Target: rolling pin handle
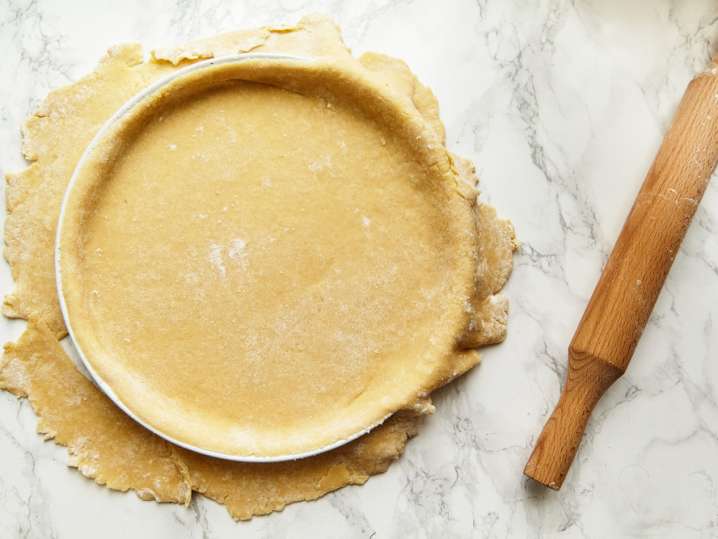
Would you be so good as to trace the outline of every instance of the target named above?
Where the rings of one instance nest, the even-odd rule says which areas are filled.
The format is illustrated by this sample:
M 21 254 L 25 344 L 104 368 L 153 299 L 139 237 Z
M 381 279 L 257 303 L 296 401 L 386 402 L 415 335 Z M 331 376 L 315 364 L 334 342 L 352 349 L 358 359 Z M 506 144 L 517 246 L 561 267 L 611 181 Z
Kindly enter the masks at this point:
M 533 479 L 555 490 L 561 487 L 577 451 L 591 413 L 594 407 L 608 388 L 623 374 L 624 370 L 603 359 L 579 350 L 572 345 L 569 349 L 569 368 L 566 382 L 557 405 L 536 442 L 534 450 L 523 472 Z

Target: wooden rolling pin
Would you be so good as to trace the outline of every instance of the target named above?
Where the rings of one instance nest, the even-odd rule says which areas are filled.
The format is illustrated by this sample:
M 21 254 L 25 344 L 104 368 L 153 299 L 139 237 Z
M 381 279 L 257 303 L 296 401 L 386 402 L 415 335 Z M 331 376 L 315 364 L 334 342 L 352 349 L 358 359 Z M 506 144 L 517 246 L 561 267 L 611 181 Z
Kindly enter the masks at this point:
M 694 78 L 687 87 L 671 126 L 648 173 L 590 300 L 569 347 L 569 363 L 566 383 L 557 405 L 538 439 L 523 473 L 554 490 L 560 488 L 573 460 L 592 410 L 604 393 L 625 371 L 684 236 L 718 161 L 718 55 L 710 69 Z

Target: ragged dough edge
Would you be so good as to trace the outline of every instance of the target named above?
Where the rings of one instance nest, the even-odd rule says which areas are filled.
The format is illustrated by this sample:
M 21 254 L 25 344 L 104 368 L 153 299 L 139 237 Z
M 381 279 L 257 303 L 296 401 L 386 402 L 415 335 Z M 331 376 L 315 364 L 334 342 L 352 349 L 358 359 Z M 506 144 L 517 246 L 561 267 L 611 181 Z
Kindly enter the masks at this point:
M 16 344 L 7 344 L 0 365 L 0 388 L 28 398 L 38 418 L 38 433 L 68 448 L 70 465 L 78 468 L 82 474 L 111 489 L 121 491 L 134 490 L 141 499 L 188 504 L 194 490 L 225 505 L 234 518 L 242 520 L 280 510 L 289 503 L 314 499 L 348 484 L 363 484 L 372 475 L 383 472 L 400 456 L 408 440 L 416 434 L 420 418 L 417 414 L 399 413 L 370 433 L 347 445 L 319 456 L 295 462 L 265 464 L 235 463 L 207 457 L 175 447 L 135 423 L 77 370 L 47 327 L 31 319 L 25 332 Z
M 147 70 L 142 68 L 142 53 L 140 45 L 126 45 L 112 48 L 94 71 L 74 84 L 52 91 L 23 125 L 23 154 L 30 163 L 27 169 L 6 175 L 6 201 L 7 209 L 4 238 L 4 255 L 10 267 L 15 284 L 13 292 L 4 298 L 3 313 L 6 317 L 27 319 L 31 316 L 46 324 L 57 338 L 63 337 L 66 333 L 55 290 L 54 263 L 54 241 L 56 225 L 63 193 L 76 163 L 84 148 L 107 117 L 133 94 L 149 82 Z M 108 111 L 99 121 L 90 120 L 91 112 L 97 108 Z M 100 87 L 110 76 L 117 79 L 117 85 Z
M 491 206 L 481 201 L 477 191 L 476 196 L 475 216 L 479 233 L 479 246 L 480 254 L 476 274 L 476 292 L 465 308 L 472 314 L 469 324 L 464 333 L 458 340 L 458 346 L 463 349 L 471 349 L 503 342 L 506 336 L 508 317 L 508 299 L 499 293 L 509 279 L 513 265 L 513 254 L 518 248 L 514 227 L 509 220 L 499 218 L 495 209 Z M 479 182 L 472 162 L 454 155 L 454 163 L 461 179 L 469 186 L 477 188 Z
M 253 30 L 235 32 L 193 42 L 174 48 L 162 48 L 151 51 L 152 61 L 161 62 L 168 62 L 174 66 L 178 66 L 184 62 L 188 63 L 212 58 L 218 56 L 250 52 L 265 43 L 269 37 L 270 31 L 265 28 Z
M 0 362 L 0 387 L 20 397 L 28 398 L 38 418 L 37 430 L 42 436 L 68 448 L 70 466 L 76 467 L 82 474 L 100 484 L 119 491 L 133 490 L 143 499 L 188 504 L 191 496 L 191 490 L 175 461 L 174 450 L 168 443 L 141 427 L 122 412 L 77 370 L 47 327 L 31 319 L 26 330 L 17 343 L 6 344 L 3 358 Z
M 21 396 L 27 395 L 40 420 L 39 427 L 58 443 L 67 446 L 72 460 L 82 473 L 115 490 L 134 489 L 142 498 L 188 503 L 192 488 L 226 505 L 233 518 L 243 519 L 281 509 L 290 502 L 313 499 L 347 484 L 363 484 L 371 474 L 383 472 L 402 453 L 407 440 L 415 434 L 422 414 L 434 411 L 428 393 L 363 438 L 329 453 L 289 464 L 242 464 L 216 460 L 179 450 L 136 426 L 79 373 L 54 340 L 66 334 L 55 296 L 52 250 L 59 201 L 79 154 L 103 122 L 124 101 L 154 79 L 171 71 L 175 66 L 224 54 L 253 51 L 329 57 L 349 62 L 359 62 L 382 79 L 416 109 L 443 144 L 445 131 L 438 115 L 438 103 L 430 90 L 419 83 L 403 62 L 369 52 L 356 61 L 343 44 L 337 25 L 324 17 L 304 17 L 297 25 L 231 33 L 175 48 L 154 50 L 151 60 L 144 63 L 140 45 L 125 45 L 112 48 L 96 70 L 76 84 L 53 91 L 25 125 L 23 152 L 31 163 L 25 171 L 7 176 L 8 224 L 6 228 L 6 255 L 16 282 L 15 292 L 6 298 L 4 313 L 10 317 L 33 318 L 26 333 L 17 344 L 8 346 L 0 368 L 0 385 Z M 153 436 L 153 442 L 168 447 L 177 485 L 164 491 L 146 486 L 148 478 L 114 477 L 111 458 L 98 451 L 105 431 L 100 427 L 89 436 L 75 436 L 70 427 L 53 413 L 53 398 L 77 399 L 74 386 L 92 396 L 83 401 L 84 410 L 105 414 L 95 424 L 129 424 L 117 438 L 123 447 L 137 443 L 136 437 Z M 504 248 L 494 251 L 497 246 L 516 246 L 510 222 L 498 220 L 485 205 L 476 203 L 477 217 L 504 235 L 500 242 L 481 237 L 481 250 L 498 254 L 477 270 L 477 278 L 487 292 L 482 299 L 494 297 L 510 274 L 511 257 Z M 467 348 L 466 334 L 460 339 L 441 384 L 449 382 L 479 363 L 479 352 Z M 473 330 L 487 342 L 505 335 L 505 319 L 489 326 L 479 295 L 471 301 Z M 453 155 L 450 162 L 463 186 L 461 191 L 467 198 L 476 197 L 473 164 Z M 90 113 L 93 107 L 101 108 L 102 120 L 70 130 L 73 139 L 67 140 L 68 124 Z M 46 362 L 65 374 L 48 379 L 41 365 Z M 102 80 L 119 77 L 123 84 L 114 84 L 108 94 Z M 99 104 L 93 90 L 101 86 L 104 91 Z M 26 249 L 33 242 L 38 247 L 32 253 Z M 54 386 L 57 379 L 69 382 Z
M 430 126 L 443 145 L 445 141 L 445 128 L 440 118 L 438 101 L 432 91 L 418 81 L 404 61 L 380 53 L 368 52 L 359 57 L 359 61 L 365 68 L 381 77 L 386 83 L 394 88 L 398 94 L 402 96 L 414 106 L 417 111 L 421 114 Z
M 458 341 L 459 348 L 468 349 L 502 342 L 505 338 L 508 319 L 508 299 L 497 293 L 503 288 L 511 273 L 513 252 L 518 248 L 512 224 L 507 220 L 499 219 L 494 209 L 479 200 L 478 183 L 474 165 L 468 160 L 452 154 L 451 159 L 458 178 L 462 183 L 467 197 L 474 196 L 476 203 L 477 227 L 479 231 L 481 256 L 477 274 L 477 293 L 467 307 L 472 316 L 465 333 Z M 439 115 L 439 104 L 433 92 L 415 77 L 405 62 L 379 53 L 367 52 L 358 59 L 364 67 L 375 73 L 396 89 L 398 94 L 406 97 L 423 117 L 441 141 L 445 144 L 445 129 Z M 463 352 L 457 352 L 457 358 L 441 384 L 447 383 L 479 362 L 478 352 L 464 357 Z M 423 407 L 416 403 L 422 410 L 431 410 L 429 406 Z M 489 229 L 491 233 L 481 233 Z
M 295 462 L 264 464 L 230 463 L 204 457 L 195 453 L 182 451 L 182 457 L 187 465 L 193 489 L 226 506 L 233 518 L 243 520 L 281 510 L 291 502 L 313 500 L 344 486 L 364 484 L 370 476 L 385 472 L 392 463 L 400 457 L 408 440 L 416 434 L 421 416 L 407 412 L 400 412 L 370 433 L 347 445 L 315 457 Z
M 460 348 L 476 348 L 499 343 L 505 340 L 508 320 L 508 299 L 499 293 L 509 278 L 512 270 L 512 255 L 518 247 L 513 226 L 509 221 L 499 218 L 494 208 L 479 201 L 476 208 L 480 245 L 480 255 L 476 278 L 478 283 L 475 295 L 466 307 L 471 314 L 471 319 L 468 326 L 458 342 Z
M 260 52 L 283 53 L 307 57 L 341 59 L 352 59 L 351 53 L 344 45 L 339 27 L 331 20 L 321 15 L 310 15 L 303 17 L 296 25 L 268 26 L 256 29 L 225 33 L 212 37 L 193 41 L 176 47 L 155 49 L 151 53 L 152 60 L 157 63 L 168 63 L 174 66 L 221 56 L 250 52 Z

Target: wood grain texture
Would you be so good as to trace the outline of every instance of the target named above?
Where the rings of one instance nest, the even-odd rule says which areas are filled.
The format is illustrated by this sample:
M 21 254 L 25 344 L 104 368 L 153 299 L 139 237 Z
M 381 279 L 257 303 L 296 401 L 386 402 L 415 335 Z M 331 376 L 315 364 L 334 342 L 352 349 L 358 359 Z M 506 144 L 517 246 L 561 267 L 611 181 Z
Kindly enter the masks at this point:
M 526 475 L 554 489 L 560 488 L 573 460 L 592 409 L 610 385 L 622 375 L 628 365 L 688 227 L 718 162 L 718 65 L 692 79 L 686 90 L 671 126 L 647 175 L 570 344 L 567 380 L 558 404 L 540 436 L 524 471 Z

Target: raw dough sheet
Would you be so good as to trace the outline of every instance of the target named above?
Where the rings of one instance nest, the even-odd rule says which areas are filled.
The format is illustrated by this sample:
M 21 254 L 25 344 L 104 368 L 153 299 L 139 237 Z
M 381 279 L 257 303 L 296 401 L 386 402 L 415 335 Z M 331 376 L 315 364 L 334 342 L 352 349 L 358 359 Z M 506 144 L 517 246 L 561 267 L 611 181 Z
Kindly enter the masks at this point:
M 55 227 L 64 190 L 82 151 L 107 118 L 129 98 L 152 81 L 191 61 L 242 52 L 280 52 L 326 58 L 346 58 L 350 56 L 334 23 L 322 17 L 309 17 L 290 27 L 259 29 L 228 34 L 171 49 L 154 51 L 146 61 L 138 44 L 113 47 L 94 72 L 75 84 L 52 92 L 25 125 L 23 151 L 31 166 L 19 173 L 7 176 L 6 255 L 17 287 L 5 298 L 4 314 L 29 320 L 28 329 L 16 344 L 8 344 L 0 368 L 0 387 L 28 399 L 39 418 L 38 431 L 68 448 L 71 464 L 98 483 L 117 490 L 134 490 L 144 499 L 187 504 L 196 491 L 226 505 L 233 518 L 244 519 L 282 509 L 287 503 L 313 499 L 348 484 L 363 484 L 370 475 L 382 472 L 401 454 L 408 439 L 416 433 L 422 414 L 433 410 L 429 399 L 418 403 L 413 411 L 400 412 L 370 433 L 345 446 L 322 455 L 294 462 L 271 464 L 239 464 L 206 457 L 179 449 L 138 426 L 115 406 L 81 374 L 56 342 L 66 334 L 56 295 L 53 259 Z M 489 207 L 479 202 L 476 207 L 480 261 L 477 271 L 478 291 L 466 308 L 472 320 L 447 368 L 446 383 L 478 363 L 477 347 L 500 342 L 505 338 L 508 303 L 499 293 L 511 272 L 511 256 L 516 246 L 512 227 Z M 368 69 L 380 74 L 422 117 L 444 143 L 444 135 L 434 95 L 416 80 L 404 63 L 380 54 L 366 53 L 358 60 Z M 472 164 L 455 156 L 454 165 L 468 187 L 476 185 Z

